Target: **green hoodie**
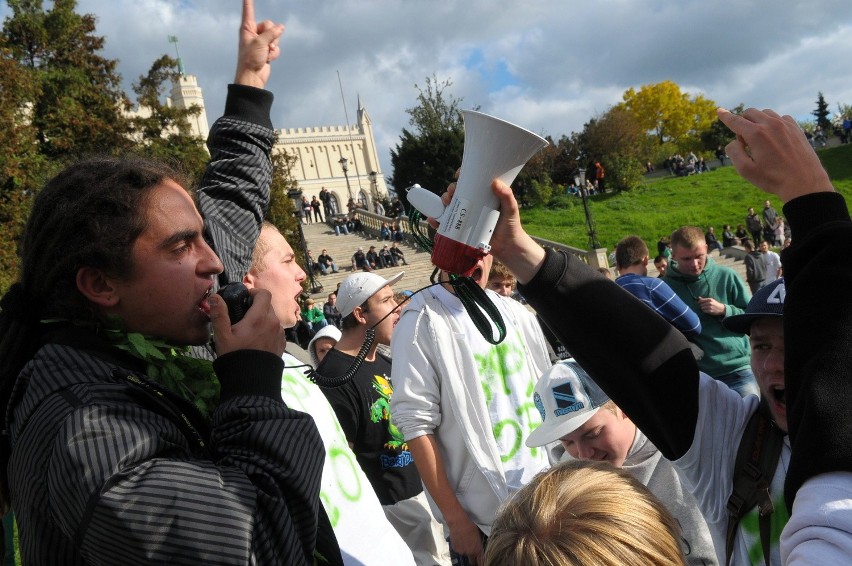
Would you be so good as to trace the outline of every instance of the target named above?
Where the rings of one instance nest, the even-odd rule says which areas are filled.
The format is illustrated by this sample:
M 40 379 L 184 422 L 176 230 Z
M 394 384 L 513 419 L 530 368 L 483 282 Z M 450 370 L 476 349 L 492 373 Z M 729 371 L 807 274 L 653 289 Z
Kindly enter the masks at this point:
M 701 334 L 690 339 L 703 350 L 705 355 L 698 362 L 699 370 L 713 377 L 723 376 L 750 366 L 750 350 L 748 340 L 745 335 L 734 333 L 724 328 L 722 321 L 726 317 L 743 313 L 750 299 L 750 294 L 741 278 L 731 269 L 718 265 L 708 256 L 703 272 L 697 277 L 679 272 L 676 265 L 669 265 L 664 280 L 672 289 L 699 317 L 702 327 Z M 701 310 L 696 300 L 700 297 L 711 297 L 725 305 L 725 316 L 713 316 Z

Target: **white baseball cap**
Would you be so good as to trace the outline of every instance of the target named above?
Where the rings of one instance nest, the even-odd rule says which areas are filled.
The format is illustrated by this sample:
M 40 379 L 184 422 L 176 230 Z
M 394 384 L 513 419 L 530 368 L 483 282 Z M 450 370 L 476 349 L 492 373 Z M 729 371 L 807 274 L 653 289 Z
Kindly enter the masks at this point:
M 556 441 L 568 434 L 572 433 L 594 416 L 609 398 L 574 360 L 566 360 L 556 364 L 539 379 L 534 390 L 534 403 L 542 418 L 542 423 L 530 434 L 525 443 L 529 447 L 543 446 Z
M 382 278 L 382 277 L 371 272 L 360 272 L 349 276 L 341 283 L 337 293 L 337 307 L 343 317 L 347 316 L 353 312 L 355 308 L 363 304 L 371 297 L 380 290 L 386 286 L 390 286 L 398 282 L 404 275 L 403 271 L 387 279 Z

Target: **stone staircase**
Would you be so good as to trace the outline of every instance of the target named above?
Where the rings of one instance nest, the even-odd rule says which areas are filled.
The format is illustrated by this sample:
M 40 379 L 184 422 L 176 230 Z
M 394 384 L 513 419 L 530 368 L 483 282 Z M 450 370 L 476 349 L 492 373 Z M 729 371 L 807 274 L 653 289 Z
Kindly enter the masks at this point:
M 329 293 L 335 291 L 339 283 L 353 272 L 351 261 L 352 256 L 358 247 L 363 247 L 365 252 L 374 244 L 379 250 L 387 242 L 380 240 L 366 232 L 362 233 L 337 236 L 329 225 L 324 223 L 302 224 L 308 248 L 316 259 L 324 248 L 334 260 L 339 270 L 337 274 L 324 275 L 316 273 L 313 279 L 324 288 L 319 292 L 310 294 L 320 304 L 324 303 Z M 408 265 L 378 269 L 374 273 L 387 278 L 401 271 L 405 272 L 404 278 L 393 287 L 398 291 L 407 290 L 415 290 L 430 284 L 429 279 L 434 268 L 431 263 L 430 255 L 408 241 L 398 244 L 404 253 Z M 306 288 L 310 286 L 306 281 Z

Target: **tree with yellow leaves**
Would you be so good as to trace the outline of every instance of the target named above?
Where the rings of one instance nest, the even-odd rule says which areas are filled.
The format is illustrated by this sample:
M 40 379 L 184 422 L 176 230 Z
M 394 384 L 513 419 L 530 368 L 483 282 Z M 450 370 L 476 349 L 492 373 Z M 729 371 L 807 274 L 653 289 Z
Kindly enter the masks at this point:
M 659 83 L 642 86 L 638 91 L 632 88 L 628 89 L 623 95 L 623 102 L 618 105 L 626 110 L 644 130 L 653 135 L 660 144 L 671 142 L 680 147 L 688 147 L 697 141 L 701 132 L 707 130 L 716 118 L 716 103 L 700 94 L 694 95 L 681 91 L 680 86 L 671 81 L 664 81 Z

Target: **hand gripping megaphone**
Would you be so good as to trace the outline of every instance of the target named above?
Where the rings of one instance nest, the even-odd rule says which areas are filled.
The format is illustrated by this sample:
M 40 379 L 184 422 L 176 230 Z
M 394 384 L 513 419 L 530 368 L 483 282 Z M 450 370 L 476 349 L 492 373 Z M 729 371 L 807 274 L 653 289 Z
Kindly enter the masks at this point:
M 479 112 L 464 110 L 463 115 L 465 136 L 462 165 L 454 196 L 446 208 L 437 195 L 417 185 L 408 190 L 408 202 L 422 213 L 438 220 L 440 226 L 434 240 L 432 261 L 435 266 L 449 273 L 460 275 L 471 275 L 478 261 L 490 251 L 490 240 L 499 216 L 499 201 L 490 188 L 492 181 L 497 178 L 510 186 L 527 161 L 536 153 L 549 144 L 545 139 L 527 130 L 510 123 Z

